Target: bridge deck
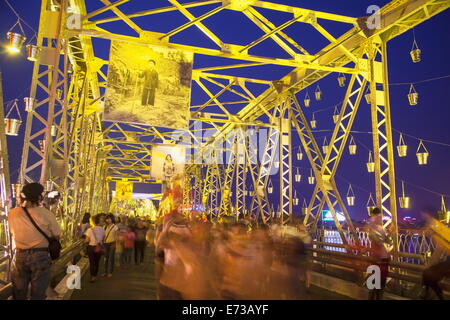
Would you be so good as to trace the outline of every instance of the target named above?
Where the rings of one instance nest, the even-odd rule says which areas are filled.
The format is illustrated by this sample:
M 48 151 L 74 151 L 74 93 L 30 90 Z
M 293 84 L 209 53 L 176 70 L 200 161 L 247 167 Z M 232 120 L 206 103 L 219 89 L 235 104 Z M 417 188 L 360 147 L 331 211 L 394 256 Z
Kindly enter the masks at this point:
M 71 299 L 74 300 L 156 300 L 158 283 L 155 266 L 153 250 L 150 248 L 146 249 L 144 264 L 138 265 L 134 265 L 134 263 L 125 269 L 118 267 L 116 262 L 116 267 L 112 278 L 105 278 L 101 276 L 103 269 L 102 260 L 100 267 L 99 276 L 94 284 L 89 282 L 89 270 L 84 274 L 81 285 L 82 290 L 74 290 Z M 350 298 L 325 290 L 318 287 L 312 286 L 306 299 L 311 300 L 346 300 Z

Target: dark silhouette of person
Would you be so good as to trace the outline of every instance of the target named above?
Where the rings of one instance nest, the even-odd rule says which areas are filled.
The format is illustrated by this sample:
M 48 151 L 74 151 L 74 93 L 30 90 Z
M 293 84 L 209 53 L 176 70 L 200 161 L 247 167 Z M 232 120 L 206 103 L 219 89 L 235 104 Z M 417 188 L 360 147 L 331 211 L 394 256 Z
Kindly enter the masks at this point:
M 156 64 L 157 63 L 153 60 L 149 60 L 149 65 L 148 69 L 143 72 L 144 82 L 142 97 L 142 105 L 149 105 L 153 106 L 155 102 L 155 96 L 156 90 L 158 87 L 158 74 L 155 68 Z

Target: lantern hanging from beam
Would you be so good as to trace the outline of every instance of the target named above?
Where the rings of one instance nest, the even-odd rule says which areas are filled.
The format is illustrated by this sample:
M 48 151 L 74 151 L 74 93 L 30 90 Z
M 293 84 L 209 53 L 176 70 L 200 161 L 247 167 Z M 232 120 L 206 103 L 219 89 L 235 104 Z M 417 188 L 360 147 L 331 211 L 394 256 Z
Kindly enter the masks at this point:
M 313 174 L 313 170 L 311 168 L 310 172 L 310 176 L 308 178 L 308 183 L 312 185 L 315 183 L 315 178 Z
M 303 215 L 306 215 L 308 211 L 308 207 L 306 202 L 306 198 L 305 197 L 302 205 L 302 211 Z
M 351 135 L 349 146 L 349 151 L 350 155 L 354 155 L 356 154 L 357 146 L 355 142 L 353 137 Z
M 278 162 L 280 161 L 274 161 L 274 163 L 273 163 L 275 168 L 279 168 L 280 163 Z
M 336 105 L 334 109 L 333 118 L 333 123 L 335 124 L 339 121 L 339 117 L 338 106 Z
M 340 73 L 337 79 L 338 81 L 338 83 L 340 87 L 344 87 L 345 86 L 345 82 L 346 78 L 344 74 Z
M 312 119 L 310 122 L 312 130 L 313 128 L 314 130 L 317 126 L 317 121 L 315 119 L 315 115 L 313 112 Z
M 404 186 L 404 182 L 402 180 L 402 195 L 403 196 L 399 197 L 399 202 L 400 208 L 405 209 L 409 209 L 410 207 L 410 197 L 405 196 Z
M 417 105 L 419 96 L 413 84 L 411 84 L 410 89 L 410 90 L 407 96 L 408 96 L 408 100 L 410 105 Z
M 416 154 L 418 160 L 418 164 L 421 165 L 425 165 L 428 163 L 428 159 L 429 153 L 424 144 L 422 140 L 420 140 Z
M 26 47 L 27 51 L 27 60 L 32 61 L 34 62 L 38 60 L 40 49 L 37 45 L 32 44 L 28 44 Z
M 322 97 L 322 92 L 318 84 L 315 91 L 315 99 L 318 101 L 320 101 Z
M 55 137 L 57 133 L 57 129 L 56 125 L 53 124 L 51 127 L 51 129 L 50 133 L 52 137 Z
M 370 173 L 374 172 L 375 166 L 375 164 L 372 157 L 372 153 L 373 152 L 369 151 L 369 158 L 367 164 L 366 162 L 368 172 Z
M 301 175 L 299 171 L 299 170 L 298 166 L 296 169 L 296 173 L 294 177 L 295 178 L 295 182 L 300 182 L 301 180 Z
M 366 100 L 367 104 L 369 104 L 370 106 L 371 102 L 371 93 L 368 85 L 365 93 L 364 96 Z
M 13 102 L 11 107 L 6 115 L 4 119 L 5 129 L 5 134 L 11 136 L 17 136 L 19 132 L 21 124 L 22 124 L 22 120 L 18 107 L 17 100 L 16 98 Z M 14 110 L 16 111 L 17 115 L 16 117 L 12 117 L 11 114 Z
M 355 197 L 351 184 L 350 184 L 348 189 L 346 198 L 347 200 L 347 204 L 350 206 L 354 206 L 355 198 Z
M 299 203 L 299 201 L 296 190 L 294 190 L 294 194 L 293 205 L 297 206 Z
M 421 61 L 421 51 L 418 46 L 416 40 L 414 39 L 411 51 L 410 50 L 410 55 L 413 62 L 413 63 L 417 63 Z
M 271 179 L 269 179 L 269 182 L 267 188 L 269 194 L 272 194 L 273 192 L 273 185 Z
M 300 146 L 297 153 L 297 160 L 299 160 L 299 161 L 303 159 L 303 154 L 300 148 Z
M 307 90 L 305 96 L 304 101 L 305 107 L 310 107 L 310 103 L 311 99 L 310 99 L 308 91 Z
M 16 54 L 19 53 L 22 48 L 23 44 L 26 39 L 27 38 L 23 35 L 18 33 L 12 32 L 8 32 L 7 35 L 8 42 L 7 49 L 10 53 Z
M 370 193 L 368 201 L 366 205 L 368 212 L 369 217 L 372 213 L 372 212 L 376 207 L 375 203 L 372 196 L 372 193 Z
M 401 157 L 406 157 L 407 153 L 408 146 L 405 144 L 402 133 L 400 133 L 400 137 L 398 147 L 397 145 L 398 156 Z
M 32 112 L 34 110 L 36 103 L 36 99 L 30 97 L 26 97 L 24 98 L 25 110 L 27 112 Z
M 328 142 L 326 137 L 324 137 L 323 145 L 322 146 L 322 150 L 324 154 L 327 154 L 328 150 Z

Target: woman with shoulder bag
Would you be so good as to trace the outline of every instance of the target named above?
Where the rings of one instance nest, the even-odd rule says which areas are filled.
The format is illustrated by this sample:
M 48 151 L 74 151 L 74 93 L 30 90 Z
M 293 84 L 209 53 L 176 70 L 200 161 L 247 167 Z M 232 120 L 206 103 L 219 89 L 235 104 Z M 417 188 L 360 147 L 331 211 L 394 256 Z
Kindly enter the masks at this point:
M 95 282 L 98 272 L 100 259 L 103 253 L 104 253 L 103 244 L 105 233 L 104 229 L 100 225 L 100 219 L 99 215 L 94 215 L 96 216 L 91 217 L 91 226 L 86 232 L 86 242 L 89 244 L 87 249 L 90 265 L 90 273 L 91 277 L 90 282 Z

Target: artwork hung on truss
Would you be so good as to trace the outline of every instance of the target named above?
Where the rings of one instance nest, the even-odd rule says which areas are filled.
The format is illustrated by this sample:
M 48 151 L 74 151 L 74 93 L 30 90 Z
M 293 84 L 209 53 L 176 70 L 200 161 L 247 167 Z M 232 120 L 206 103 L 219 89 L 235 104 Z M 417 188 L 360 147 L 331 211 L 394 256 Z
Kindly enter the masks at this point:
M 166 181 L 164 182 L 170 181 L 173 176 L 184 173 L 184 168 L 186 160 L 186 151 L 183 147 L 167 146 L 157 146 L 152 148 L 151 163 L 151 172 L 150 174 L 153 179 L 157 180 Z
M 130 199 L 132 198 L 133 188 L 133 184 L 132 182 L 124 181 L 117 181 L 116 184 L 115 197 L 119 199 Z
M 162 47 L 116 41 L 112 41 L 111 46 L 103 120 L 149 125 L 172 128 L 188 128 L 192 71 L 193 53 Z

